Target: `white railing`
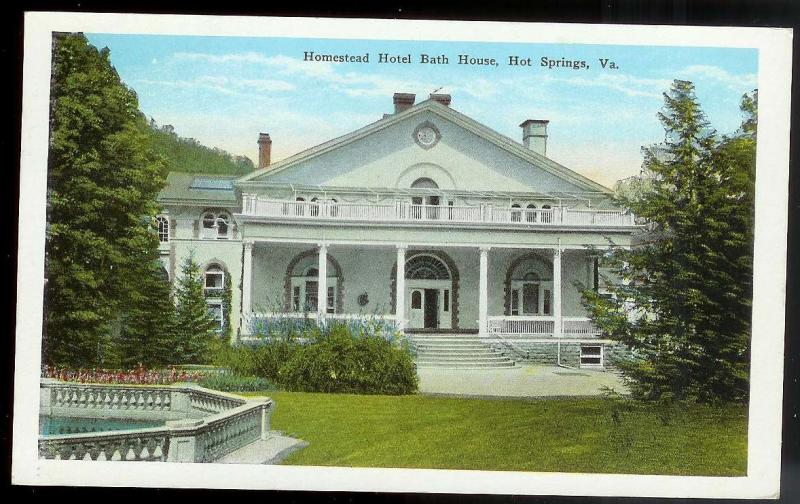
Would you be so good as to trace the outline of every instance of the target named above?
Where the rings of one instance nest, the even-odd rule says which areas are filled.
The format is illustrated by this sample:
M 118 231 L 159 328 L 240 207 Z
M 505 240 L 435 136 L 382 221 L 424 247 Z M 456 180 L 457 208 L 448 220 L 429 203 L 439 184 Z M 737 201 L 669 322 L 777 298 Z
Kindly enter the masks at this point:
M 598 328 L 593 324 L 589 318 L 583 317 L 563 317 L 562 322 L 562 331 L 565 336 L 576 337 L 595 337 L 601 334 Z
M 273 402 L 265 398 L 245 398 L 188 384 L 134 387 L 104 384 L 85 384 L 60 382 L 56 380 L 41 380 L 40 414 L 59 417 L 122 418 L 139 419 L 145 417 L 165 421 L 164 427 L 59 435 L 40 435 L 38 442 L 40 458 L 66 460 L 211 462 L 239 448 L 259 439 L 266 439 L 269 431 L 269 416 Z
M 487 318 L 488 326 L 488 333 L 498 335 L 527 335 L 552 336 L 554 332 L 554 317 L 525 316 L 491 316 Z
M 470 206 L 421 205 L 400 201 L 389 204 L 289 201 L 262 198 L 247 194 L 243 198 L 243 216 L 332 221 L 414 222 L 489 223 L 520 226 L 560 225 L 590 227 L 595 226 L 602 227 L 631 226 L 635 225 L 633 215 L 621 210 L 578 210 L 561 207 L 538 209 L 496 207 L 492 205 Z
M 487 320 L 488 326 L 487 330 L 490 335 L 500 335 L 546 337 L 555 337 L 555 317 L 533 316 L 490 316 Z M 600 332 L 587 317 L 562 317 L 562 337 L 577 338 L 593 338 L 599 336 Z

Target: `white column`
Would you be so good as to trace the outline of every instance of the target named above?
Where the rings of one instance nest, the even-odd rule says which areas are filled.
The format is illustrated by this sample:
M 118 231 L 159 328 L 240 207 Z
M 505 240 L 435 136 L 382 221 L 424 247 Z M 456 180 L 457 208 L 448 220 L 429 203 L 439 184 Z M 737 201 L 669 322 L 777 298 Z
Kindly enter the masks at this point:
M 561 265 L 562 252 L 559 245 L 553 250 L 553 305 L 554 327 L 554 337 L 561 337 L 563 324 L 562 319 L 562 292 L 561 288 L 562 280 L 562 263 Z
M 327 306 L 327 245 L 323 243 L 319 245 L 318 268 L 318 291 L 317 300 L 318 304 L 317 311 L 319 317 L 324 318 Z
M 254 243 L 246 240 L 243 244 L 244 248 L 242 286 L 242 324 L 244 333 L 249 334 L 249 317 L 252 311 L 251 301 L 252 291 L 252 254 Z
M 397 245 L 396 289 L 396 308 L 395 312 L 398 329 L 402 332 L 405 328 L 405 279 L 406 245 Z
M 479 279 L 479 336 L 487 336 L 488 326 L 488 255 L 489 247 L 480 247 Z

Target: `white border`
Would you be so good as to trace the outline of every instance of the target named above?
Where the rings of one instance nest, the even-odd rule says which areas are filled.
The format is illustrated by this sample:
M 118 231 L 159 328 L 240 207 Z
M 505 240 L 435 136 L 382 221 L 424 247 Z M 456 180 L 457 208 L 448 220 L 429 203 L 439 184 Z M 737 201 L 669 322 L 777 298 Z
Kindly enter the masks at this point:
M 17 331 L 12 483 L 36 485 L 119 486 L 360 491 L 531 494 L 676 497 L 767 498 L 779 495 L 782 385 L 788 185 L 791 61 L 792 30 L 759 28 L 586 25 L 336 19 L 264 18 L 125 14 L 27 13 L 25 17 L 25 42 L 19 225 Z M 759 130 L 757 160 L 756 210 L 751 398 L 749 409 L 748 477 L 697 477 L 351 468 L 63 461 L 39 460 L 37 454 L 38 395 L 41 340 L 47 150 L 51 31 L 328 38 L 610 44 L 624 45 L 746 47 L 759 49 Z

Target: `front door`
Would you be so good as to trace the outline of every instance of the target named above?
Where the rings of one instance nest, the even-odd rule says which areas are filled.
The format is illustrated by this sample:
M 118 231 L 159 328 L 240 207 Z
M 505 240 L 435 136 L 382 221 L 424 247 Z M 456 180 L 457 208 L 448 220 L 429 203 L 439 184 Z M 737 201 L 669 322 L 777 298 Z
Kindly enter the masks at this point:
M 422 328 L 424 323 L 423 293 L 424 289 L 411 289 L 410 293 L 409 316 L 409 328 Z
M 439 289 L 424 289 L 424 328 L 429 329 L 438 328 L 439 302 Z

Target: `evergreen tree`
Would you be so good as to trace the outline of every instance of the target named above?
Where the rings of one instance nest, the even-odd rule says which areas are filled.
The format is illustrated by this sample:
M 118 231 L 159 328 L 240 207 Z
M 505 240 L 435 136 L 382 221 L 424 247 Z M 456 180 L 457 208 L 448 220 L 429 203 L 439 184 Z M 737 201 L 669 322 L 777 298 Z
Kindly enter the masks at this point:
M 140 365 L 147 367 L 158 367 L 175 363 L 178 356 L 176 352 L 176 337 L 175 306 L 170 284 L 159 260 L 155 259 L 149 263 L 147 269 L 139 281 L 140 289 L 133 293 L 132 298 L 121 319 L 121 328 L 114 346 L 117 364 L 123 368 L 130 369 Z
M 717 138 L 700 107 L 692 83 L 676 80 L 665 96 L 665 105 L 659 116 L 666 132 L 664 143 L 643 149 L 645 189 L 621 197 L 621 202 L 649 223 L 645 243 L 630 250 L 614 250 L 607 265 L 622 282 L 609 282 L 610 297 L 587 291 L 585 298 L 592 317 L 607 336 L 630 346 L 634 355 L 617 363 L 629 381 L 633 394 L 644 399 L 709 401 L 746 399 L 748 388 L 749 352 L 752 285 L 753 204 L 755 153 L 755 94 L 744 98 L 741 107 L 748 116 L 736 136 Z
M 58 34 L 53 37 L 50 118 L 50 144 L 48 162 L 48 202 L 46 314 L 45 318 L 44 359 L 52 365 L 91 366 L 103 364 L 111 323 L 119 319 L 119 311 L 136 295 L 142 273 L 157 247 L 157 239 L 152 229 L 152 218 L 157 210 L 155 198 L 163 184 L 162 163 L 149 150 L 147 122 L 139 110 L 136 94 L 123 84 L 110 62 L 108 49 L 96 50 L 82 34 Z
M 176 290 L 176 336 L 175 341 L 176 363 L 205 363 L 210 361 L 212 348 L 217 336 L 218 322 L 212 318 L 205 299 L 203 277 L 199 266 L 191 255 L 182 264 L 181 273 Z

